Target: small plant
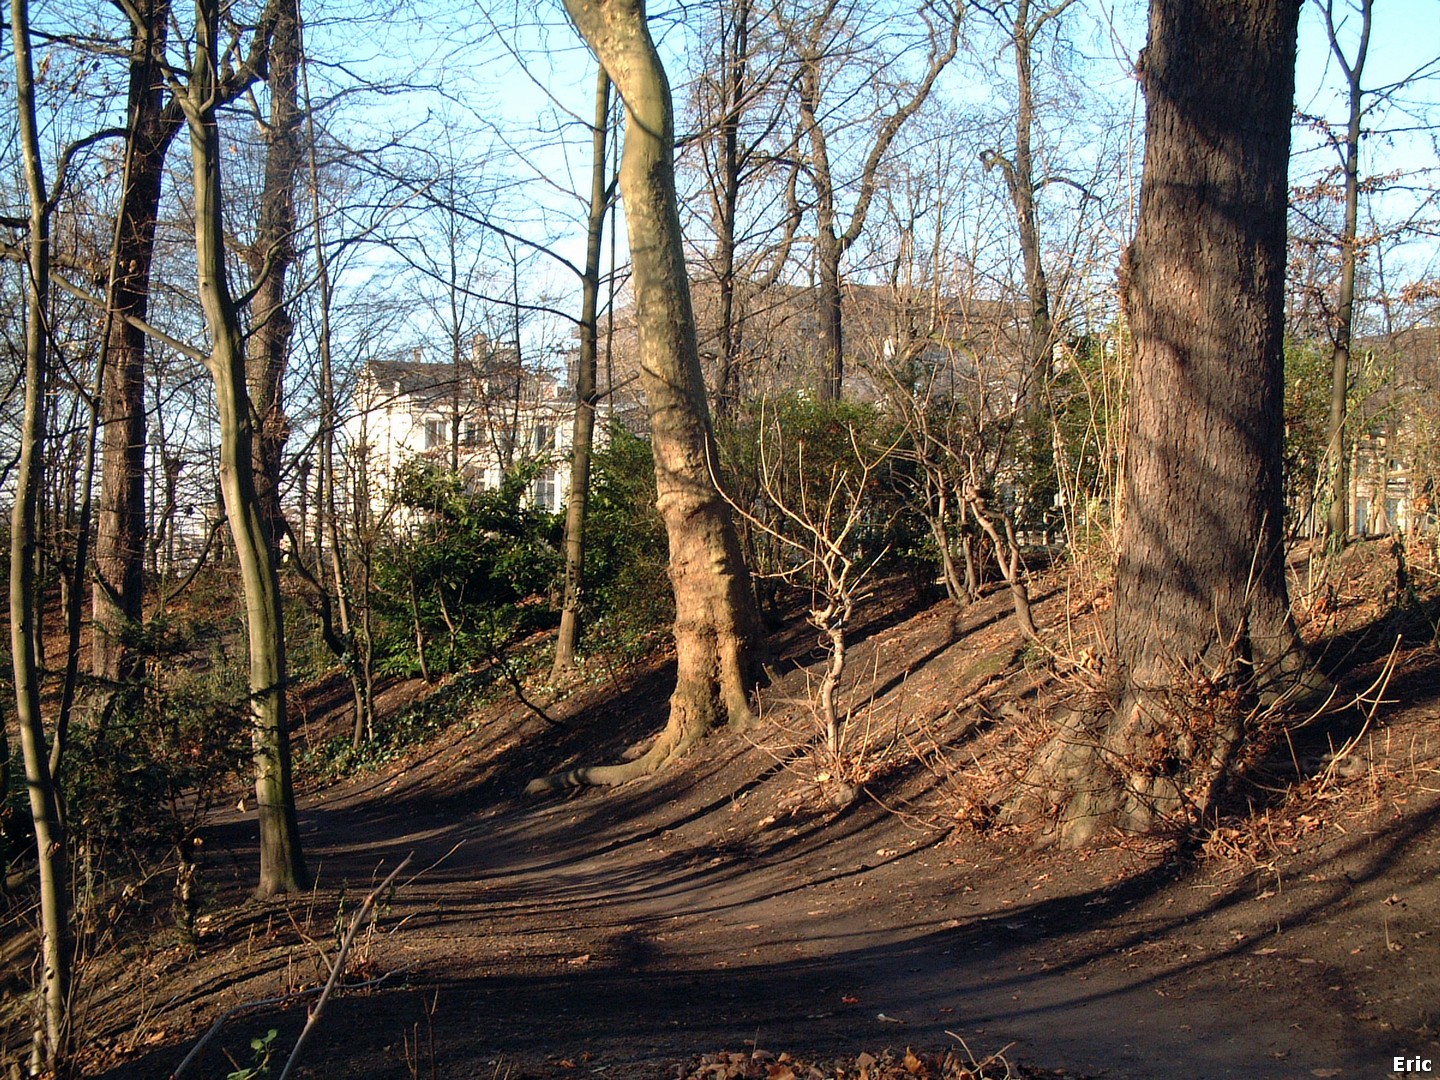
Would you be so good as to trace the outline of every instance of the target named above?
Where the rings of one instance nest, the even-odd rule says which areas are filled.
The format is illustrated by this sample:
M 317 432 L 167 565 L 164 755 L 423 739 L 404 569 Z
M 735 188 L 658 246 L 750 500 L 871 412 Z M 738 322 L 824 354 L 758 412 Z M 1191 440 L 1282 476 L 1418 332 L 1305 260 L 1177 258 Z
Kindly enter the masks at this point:
M 278 1034 L 278 1030 L 271 1027 L 263 1037 L 256 1037 L 249 1040 L 255 1064 L 248 1067 L 238 1067 L 226 1076 L 226 1080 L 267 1080 L 271 1075 L 270 1065 L 276 1049 L 275 1044 Z

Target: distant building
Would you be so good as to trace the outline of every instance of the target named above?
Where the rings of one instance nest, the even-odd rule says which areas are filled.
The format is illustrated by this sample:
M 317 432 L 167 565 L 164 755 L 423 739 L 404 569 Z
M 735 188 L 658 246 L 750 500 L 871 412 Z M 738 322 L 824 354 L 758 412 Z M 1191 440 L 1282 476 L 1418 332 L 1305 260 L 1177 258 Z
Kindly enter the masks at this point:
M 372 501 L 391 492 L 398 469 L 409 461 L 420 458 L 457 471 L 479 490 L 497 488 L 506 472 L 528 462 L 538 469 L 529 489 L 535 507 L 553 513 L 562 507 L 568 492 L 575 404 L 572 390 L 554 375 L 526 369 L 506 349 L 494 349 L 480 337 L 471 358 L 458 364 L 395 360 L 371 361 L 361 372 L 344 428 L 351 454 L 362 467 Z

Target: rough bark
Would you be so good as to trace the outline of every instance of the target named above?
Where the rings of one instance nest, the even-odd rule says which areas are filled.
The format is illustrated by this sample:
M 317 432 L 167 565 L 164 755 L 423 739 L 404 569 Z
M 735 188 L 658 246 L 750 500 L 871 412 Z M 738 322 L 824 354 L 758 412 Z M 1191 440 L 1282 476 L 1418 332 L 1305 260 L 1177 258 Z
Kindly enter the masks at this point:
M 138 679 L 141 659 L 131 643 L 143 619 L 144 585 L 146 412 L 144 379 L 146 334 L 129 319 L 146 319 L 157 221 L 167 151 L 184 118 L 177 108 L 168 108 L 163 66 L 170 16 L 170 0 L 141 0 L 132 19 L 129 63 L 127 177 L 119 209 L 117 273 L 108 290 L 111 316 L 100 408 L 102 439 L 102 471 L 95 541 L 95 584 L 92 596 L 94 639 L 91 673 L 111 687 L 122 687 Z
M 252 408 L 247 395 L 244 347 L 237 309 L 227 283 L 221 197 L 220 150 L 216 118 L 216 41 L 218 14 L 213 0 L 198 0 L 196 8 L 197 38 L 189 86 L 183 102 L 192 149 L 196 245 L 200 298 L 212 344 L 207 364 L 215 384 L 221 437 L 219 473 L 222 501 L 242 579 L 247 619 L 252 742 L 260 836 L 259 896 L 268 896 L 304 887 L 307 879 L 301 851 L 291 775 L 291 760 L 285 696 L 286 662 L 280 589 L 270 541 L 261 512 L 254 479 Z
M 576 410 L 573 426 L 570 484 L 566 508 L 564 543 L 565 567 L 561 620 L 555 649 L 554 670 L 558 673 L 573 667 L 580 635 L 580 615 L 585 553 L 585 529 L 590 483 L 595 420 L 597 406 L 598 306 L 602 244 L 609 197 L 606 170 L 607 139 L 610 107 L 610 79 L 602 66 L 597 77 L 596 103 L 592 141 L 592 183 L 587 229 L 586 261 L 582 278 L 582 309 L 579 323 L 580 347 L 576 373 Z
M 59 1070 L 66 1052 L 70 975 L 66 849 L 63 825 L 46 745 L 41 698 L 41 669 L 37 657 L 41 603 L 36 567 L 39 539 L 37 521 L 42 477 L 48 367 L 51 204 L 41 160 L 27 0 L 11 0 L 11 28 L 15 60 L 18 125 L 29 212 L 26 256 L 28 273 L 25 316 L 25 389 L 20 451 L 14 472 L 14 501 L 11 514 L 9 599 L 12 661 L 18 729 L 36 846 L 40 901 L 39 987 L 40 1001 L 31 1058 L 33 1076 Z
M 642 0 L 566 0 L 569 16 L 604 66 L 626 106 L 626 132 L 619 182 L 625 207 L 631 252 L 642 384 L 648 399 L 657 483 L 657 506 L 666 526 L 676 610 L 677 683 L 666 728 L 645 755 L 627 764 L 582 768 L 532 782 L 531 792 L 578 784 L 614 784 L 654 772 L 700 739 L 723 713 L 737 727 L 750 723 L 751 654 L 759 625 L 749 578 L 728 508 L 712 479 L 715 445 L 707 406 L 684 260 L 673 171 L 673 113 L 668 80 L 648 32 Z
M 1146 150 L 1137 236 L 1127 256 L 1121 288 L 1136 345 L 1112 641 L 1122 686 L 1115 709 L 1099 718 L 1073 718 L 1038 763 L 1040 784 L 1059 813 L 1063 840 L 1079 844 L 1106 825 L 1137 832 L 1187 826 L 1208 811 L 1244 734 L 1247 712 L 1266 700 L 1306 685 L 1308 668 L 1289 614 L 1284 572 L 1281 472 L 1283 369 L 1282 336 L 1288 150 L 1299 0 L 1153 0 L 1143 76 L 1147 99 Z

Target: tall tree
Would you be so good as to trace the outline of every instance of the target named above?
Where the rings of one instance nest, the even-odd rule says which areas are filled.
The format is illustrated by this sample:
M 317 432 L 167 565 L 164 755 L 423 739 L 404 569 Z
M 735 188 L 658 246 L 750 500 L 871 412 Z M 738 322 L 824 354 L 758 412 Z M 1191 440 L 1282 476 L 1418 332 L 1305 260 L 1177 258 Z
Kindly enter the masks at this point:
M 1299 0 L 1151 0 L 1149 43 L 1140 60 L 1147 105 L 1146 144 L 1137 235 L 1123 265 L 1122 288 L 1135 350 L 1113 629 L 1121 692 L 1113 711 L 1096 718 L 1073 718 L 1038 763 L 1061 814 L 1063 839 L 1078 844 L 1107 824 L 1138 832 L 1187 825 L 1210 808 L 1244 734 L 1245 713 L 1256 701 L 1291 692 L 1306 682 L 1307 664 L 1289 613 L 1284 571 L 1282 490 L 1283 304 L 1288 157 Z
M 701 358 L 714 360 L 712 392 L 716 413 L 722 420 L 732 417 L 738 407 L 746 353 L 746 318 L 757 299 L 774 285 L 787 267 L 802 212 L 794 193 L 801 166 L 792 153 L 777 154 L 776 136 L 786 121 L 782 74 L 787 61 L 768 9 L 752 0 L 719 0 L 707 7 L 713 21 L 700 32 L 700 47 L 688 55 L 697 68 L 691 97 L 698 135 L 687 143 L 695 149 L 707 210 L 697 212 L 713 234 L 713 244 L 702 256 L 708 278 L 714 282 L 714 304 L 702 304 Z M 788 176 L 783 216 L 779 221 L 765 211 L 780 202 L 780 190 L 772 187 L 782 172 Z
M 70 956 L 65 836 L 46 741 L 42 714 L 39 617 L 42 604 L 36 568 L 39 535 L 37 513 L 42 483 L 47 381 L 49 377 L 51 224 L 53 205 L 42 164 L 28 4 L 26 0 L 11 0 L 11 26 L 15 63 L 19 139 L 29 210 L 26 243 L 27 283 L 25 317 L 24 409 L 11 515 L 9 596 L 12 663 L 18 725 L 37 854 L 41 914 L 39 960 L 40 1011 L 32 1050 L 31 1075 L 59 1071 L 68 1039 Z
M 644 0 L 565 0 L 570 18 L 605 68 L 626 106 L 626 131 L 619 179 L 631 251 L 641 378 L 650 413 L 659 510 L 666 526 L 676 607 L 677 680 L 666 729 L 643 756 L 625 764 L 582 768 L 532 782 L 531 792 L 579 784 L 615 784 L 656 771 L 699 740 L 723 713 L 736 727 L 749 724 L 752 655 L 759 626 L 751 585 L 731 517 L 713 477 L 716 454 L 700 363 L 682 243 L 673 166 L 674 118 L 670 86 L 647 27 Z
M 1013 148 L 1008 152 L 988 149 L 981 157 L 988 168 L 998 168 L 1003 175 L 1015 217 L 1023 264 L 1028 323 L 1024 346 L 1026 366 L 1021 391 L 1033 394 L 1048 370 L 1053 338 L 1053 315 L 1050 291 L 1042 257 L 1037 200 L 1038 187 L 1034 157 L 1034 142 L 1036 122 L 1034 61 L 1037 37 L 1069 8 L 1074 0 L 1065 0 L 1049 5 L 1035 5 L 1029 0 L 1017 0 L 1014 4 L 999 2 L 989 12 L 1002 27 L 1014 55 L 1017 94 Z
M 786 32 L 796 59 L 795 83 L 799 116 L 795 153 L 804 160 L 806 175 L 812 190 L 815 219 L 815 270 L 820 340 L 824 367 L 819 387 L 821 398 L 839 400 L 844 380 L 842 261 L 862 234 L 880 179 L 880 169 L 902 129 L 926 102 L 940 76 L 957 54 L 960 25 L 959 8 L 950 4 L 924 5 L 916 17 L 926 30 L 926 63 L 918 78 L 898 81 L 869 121 L 873 129 L 860 153 L 859 173 L 849 182 L 840 175 L 842 160 L 835 146 L 837 118 L 843 112 L 832 99 L 836 95 L 865 99 L 866 92 L 854 88 L 857 22 L 866 16 L 840 0 L 821 0 L 817 6 L 800 8 L 788 18 Z M 884 60 L 868 74 L 869 90 L 885 86 Z M 849 189 L 856 193 L 846 221 L 843 204 Z M 836 71 L 848 72 L 845 82 L 836 85 Z
M 300 60 L 299 13 L 294 0 L 277 2 L 268 56 L 269 119 L 263 126 L 266 152 L 257 232 L 246 254 L 254 281 L 251 311 L 252 326 L 247 342 L 247 382 L 257 425 L 253 449 L 255 478 L 261 513 L 276 557 L 285 526 L 280 497 L 283 451 L 289 432 L 284 400 L 284 379 L 293 327 L 286 294 L 289 271 L 296 257 L 295 234 L 296 223 L 295 188 L 300 166 L 300 114 L 297 89 Z
M 1343 222 L 1340 238 L 1341 276 L 1334 320 L 1330 405 L 1327 425 L 1326 478 L 1328 505 L 1325 527 L 1328 544 L 1339 547 L 1347 541 L 1350 527 L 1348 507 L 1349 483 L 1345 431 L 1351 348 L 1356 301 L 1357 242 L 1359 202 L 1359 157 L 1365 106 L 1362 79 L 1367 58 L 1371 31 L 1373 0 L 1359 0 L 1360 30 L 1354 56 L 1349 58 L 1341 43 L 1334 0 L 1324 0 L 1323 13 L 1331 52 L 1346 81 L 1347 118 L 1344 136 L 1339 141 L 1343 187 Z
M 95 553 L 93 674 L 114 688 L 132 682 L 138 674 L 133 630 L 142 623 L 144 600 L 145 466 L 146 431 L 145 378 L 146 334 L 135 321 L 147 318 L 151 269 L 167 151 L 184 118 L 165 91 L 164 66 L 171 8 L 170 0 L 143 0 L 124 9 L 130 14 L 130 30 L 126 165 L 120 205 L 114 280 L 109 283 L 109 338 L 100 404 L 102 471 Z
M 564 543 L 565 566 L 561 620 L 556 643 L 554 666 L 557 673 L 573 666 L 580 633 L 581 594 L 584 574 L 585 532 L 597 404 L 598 306 L 601 281 L 600 270 L 604 225 L 611 196 L 607 173 L 607 140 L 611 107 L 611 82 L 603 67 L 598 72 L 592 142 L 592 177 L 587 227 L 586 259 L 582 275 L 582 308 L 579 324 L 580 346 L 575 377 L 576 410 L 573 425 L 570 483 L 566 512 Z
M 259 896 L 268 896 L 300 888 L 308 880 L 301 852 L 291 773 L 291 755 L 286 714 L 286 661 L 283 616 L 276 561 L 255 485 L 253 411 L 246 388 L 245 354 L 238 307 L 228 285 L 221 193 L 221 154 L 217 120 L 219 4 L 214 0 L 196 0 L 196 40 L 188 84 L 180 97 L 190 134 L 193 169 L 195 236 L 200 299 L 211 341 L 206 363 L 215 385 L 220 427 L 220 485 L 227 519 L 241 573 L 247 617 L 252 742 L 260 836 Z

